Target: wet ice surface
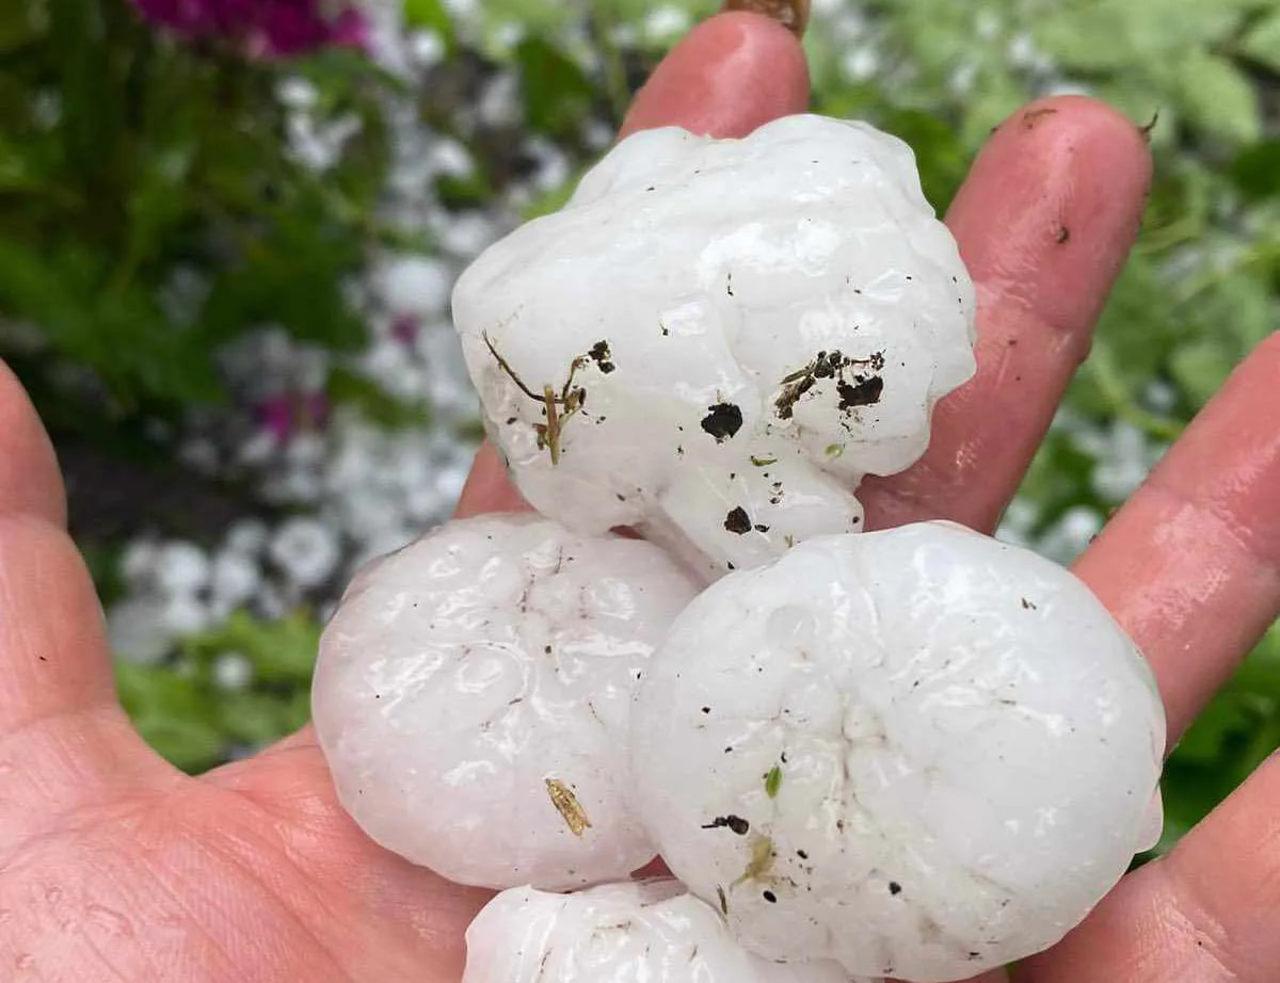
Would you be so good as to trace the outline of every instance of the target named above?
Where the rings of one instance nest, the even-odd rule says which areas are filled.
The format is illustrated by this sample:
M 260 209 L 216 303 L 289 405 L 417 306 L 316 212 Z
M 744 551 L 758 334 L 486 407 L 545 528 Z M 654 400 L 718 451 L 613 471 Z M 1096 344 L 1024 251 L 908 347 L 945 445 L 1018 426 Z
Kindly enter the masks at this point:
M 931 523 L 871 534 L 815 539 L 797 547 L 770 567 L 730 575 L 707 590 L 678 619 L 637 696 L 632 749 L 643 815 L 671 869 L 697 894 L 726 912 L 729 925 L 749 948 L 773 958 L 836 957 L 852 971 L 928 981 L 959 979 L 1048 947 L 1079 921 L 1123 873 L 1134 853 L 1153 844 L 1159 828 L 1157 787 L 1165 736 L 1163 711 L 1146 663 L 1091 593 L 1066 571 L 1031 553 L 947 524 Z
M 852 980 L 838 965 L 830 961 L 805 965 L 781 965 L 750 955 L 732 940 L 716 912 L 671 879 L 605 885 L 570 895 L 547 894 L 528 888 L 514 888 L 499 895 L 476 918 L 467 932 L 468 960 L 462 983 L 745 983 L 874 983 Z
M 626 744 L 632 691 L 665 629 L 694 592 L 692 581 L 651 544 L 612 536 L 584 539 L 543 518 L 527 515 L 454 521 L 362 571 L 353 581 L 322 639 L 312 698 L 315 725 L 343 805 L 369 835 L 382 845 L 457 882 L 501 888 L 518 884 L 563 888 L 625 877 L 656 853 L 630 802 Z
M 565 210 L 522 227 L 484 253 L 461 277 L 454 292 L 454 313 L 470 372 L 484 400 L 488 431 L 505 453 L 522 492 L 539 510 L 585 532 L 632 525 L 713 574 L 762 562 L 811 535 L 859 530 L 863 512 L 852 491 L 863 474 L 899 472 L 924 453 L 934 402 L 972 375 L 974 294 L 952 237 L 923 198 L 910 148 L 864 124 L 796 115 L 766 125 L 744 140 L 710 140 L 673 128 L 642 132 L 625 140 L 586 176 Z

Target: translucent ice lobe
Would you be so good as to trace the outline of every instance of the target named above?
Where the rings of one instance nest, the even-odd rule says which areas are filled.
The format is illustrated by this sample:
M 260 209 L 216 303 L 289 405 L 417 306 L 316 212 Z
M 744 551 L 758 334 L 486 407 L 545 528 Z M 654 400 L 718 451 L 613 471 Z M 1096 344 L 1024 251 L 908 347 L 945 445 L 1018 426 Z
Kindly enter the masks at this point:
M 933 404 L 973 374 L 973 289 L 950 235 L 923 199 L 909 148 L 868 126 L 798 115 L 770 123 L 744 140 L 711 140 L 672 129 L 642 132 L 624 141 L 587 175 L 567 209 L 521 228 L 481 256 L 457 283 L 453 311 L 473 380 L 480 392 L 490 433 L 503 451 L 522 493 L 541 511 L 582 531 L 601 532 L 621 524 L 658 532 L 665 542 L 714 573 L 767 559 L 806 536 L 858 530 L 862 510 L 852 494 L 863 474 L 896 472 L 910 465 L 926 448 Z M 745 540 L 725 534 L 725 515 L 746 500 L 770 517 L 754 522 Z M 762 461 L 790 471 L 785 480 Z
M 370 836 L 390 849 L 457 882 L 500 888 L 520 883 L 563 889 L 626 876 L 656 853 L 631 804 L 625 754 L 631 695 L 656 643 L 695 589 L 688 577 L 651 544 L 617 537 L 582 538 L 547 520 L 531 516 L 493 516 L 453 522 L 364 570 L 353 582 L 322 638 L 312 697 L 314 722 L 343 805 Z
M 856 983 L 833 962 L 781 965 L 750 955 L 730 938 L 717 914 L 672 879 L 606 885 L 570 895 L 547 894 L 527 887 L 510 889 L 497 896 L 474 920 L 467 933 L 468 958 L 463 983 L 735 983 Z
M 1136 849 L 1149 843 L 1164 740 L 1164 715 L 1146 663 L 1095 598 L 1072 575 L 1037 556 L 947 524 L 930 523 L 874 534 L 810 539 L 767 567 L 731 575 L 704 592 L 678 618 L 637 695 L 631 742 L 641 810 L 670 869 L 700 897 L 715 903 L 723 891 L 729 926 L 746 946 L 770 958 L 833 957 L 853 971 L 924 981 L 960 979 L 1048 947 L 1080 920 L 1122 874 Z

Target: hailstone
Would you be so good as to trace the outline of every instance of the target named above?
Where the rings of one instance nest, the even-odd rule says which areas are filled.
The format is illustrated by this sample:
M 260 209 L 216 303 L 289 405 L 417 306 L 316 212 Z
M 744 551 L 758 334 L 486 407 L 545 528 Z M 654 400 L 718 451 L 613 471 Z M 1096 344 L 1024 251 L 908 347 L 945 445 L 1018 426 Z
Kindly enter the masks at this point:
M 619 537 L 584 538 L 538 516 L 488 516 L 448 523 L 390 557 L 374 562 L 355 578 L 322 636 L 312 695 L 313 719 L 342 804 L 367 834 L 384 846 L 459 883 L 499 888 L 528 883 L 556 889 L 627 877 L 657 853 L 631 804 L 625 751 L 632 692 L 663 632 L 697 589 L 690 578 L 652 544 Z
M 925 451 L 934 403 L 974 373 L 974 291 L 953 239 L 925 200 L 908 145 L 865 124 L 803 114 L 776 120 L 743 139 L 711 139 L 673 127 L 644 131 L 625 139 L 585 176 L 564 210 L 531 222 L 488 249 L 461 275 L 453 296 L 453 311 L 470 374 L 481 395 L 486 423 L 524 497 L 538 510 L 586 534 L 633 526 L 710 574 L 763 562 L 809 536 L 860 530 L 863 511 L 853 492 L 863 475 L 900 472 Z
M 527 887 L 509 889 L 487 904 L 467 931 L 467 963 L 462 983 L 736 983 L 856 983 L 834 962 L 782 965 L 751 955 L 731 939 L 718 915 L 674 880 L 658 879 L 605 885 L 569 895 L 544 893 Z
M 723 913 L 732 932 L 750 950 L 771 959 L 837 958 L 849 971 L 921 981 L 955 980 L 1025 956 L 1058 942 L 1121 877 L 1136 851 L 1153 845 L 1159 829 L 1158 783 L 1165 737 L 1164 713 L 1149 668 L 1137 649 L 1083 584 L 1048 560 L 948 523 L 923 523 L 883 532 L 814 538 L 768 566 L 730 574 L 701 594 L 677 619 L 636 694 L 631 750 L 641 812 L 673 874 Z

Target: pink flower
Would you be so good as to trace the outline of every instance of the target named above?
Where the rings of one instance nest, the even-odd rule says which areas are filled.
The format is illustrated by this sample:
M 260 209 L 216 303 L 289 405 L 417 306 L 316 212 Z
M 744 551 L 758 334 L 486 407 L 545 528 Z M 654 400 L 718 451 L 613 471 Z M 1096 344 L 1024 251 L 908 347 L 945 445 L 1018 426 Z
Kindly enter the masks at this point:
M 357 10 L 329 0 L 133 0 L 134 4 L 148 20 L 188 39 L 231 41 L 251 55 L 267 57 L 288 57 L 328 45 L 362 45 L 365 39 L 365 21 Z
M 409 314 L 400 314 L 391 322 L 390 333 L 393 338 L 406 346 L 411 346 L 415 343 L 419 330 L 418 318 Z
M 324 393 L 282 393 L 259 402 L 255 408 L 259 423 L 279 444 L 287 443 L 297 432 L 322 429 L 328 420 L 330 405 Z

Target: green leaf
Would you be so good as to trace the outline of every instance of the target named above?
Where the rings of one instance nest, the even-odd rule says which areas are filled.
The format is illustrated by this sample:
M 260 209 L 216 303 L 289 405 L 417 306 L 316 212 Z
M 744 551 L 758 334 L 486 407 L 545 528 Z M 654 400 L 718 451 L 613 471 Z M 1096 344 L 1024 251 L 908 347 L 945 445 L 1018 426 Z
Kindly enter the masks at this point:
M 1256 90 L 1250 81 L 1229 61 L 1201 50 L 1188 51 L 1178 66 L 1179 92 L 1188 121 L 1199 126 L 1208 134 L 1228 141 L 1245 142 L 1256 140 L 1260 133 L 1261 122 Z
M 526 118 L 531 127 L 550 135 L 562 137 L 574 134 L 588 117 L 596 97 L 596 89 L 579 65 L 550 43 L 540 38 L 530 38 L 521 42 L 516 49 L 516 62 L 520 69 Z
M 1250 58 L 1275 71 L 1280 73 L 1280 11 L 1274 11 L 1252 27 L 1239 46 L 1239 50 Z
M 207 660 L 227 651 L 240 652 L 252 662 L 256 679 L 262 683 L 295 685 L 309 682 L 319 644 L 320 625 L 303 611 L 275 621 L 264 621 L 242 611 L 233 613 L 221 627 L 189 639 L 183 645 L 188 657 Z
M 526 222 L 558 211 L 566 205 L 573 194 L 581 178 L 581 171 L 572 177 L 559 187 L 547 191 L 535 197 L 522 208 L 521 213 Z
M 1231 168 L 1231 175 L 1237 187 L 1250 199 L 1259 200 L 1280 195 L 1280 140 L 1272 139 L 1247 146 L 1237 157 Z
M 193 678 L 179 675 L 173 668 L 142 666 L 126 662 L 116 662 L 116 679 L 121 701 L 143 738 L 170 762 L 191 773 L 202 771 L 218 763 L 226 745 L 225 733 L 220 726 L 214 704 L 215 695 L 199 685 Z
M 451 49 L 455 43 L 454 26 L 443 3 L 438 0 L 404 0 L 402 10 L 405 27 L 416 30 L 432 30 L 438 33 Z
M 337 367 L 331 371 L 328 382 L 328 395 L 334 403 L 358 406 L 364 417 L 387 428 L 396 429 L 426 425 L 431 417 L 430 407 L 426 402 L 411 403 L 395 398 L 370 379 L 345 368 Z
M 1181 346 L 1173 352 L 1169 366 L 1173 378 L 1195 403 L 1203 405 L 1217 392 L 1234 367 L 1234 359 L 1218 340 L 1206 337 Z

